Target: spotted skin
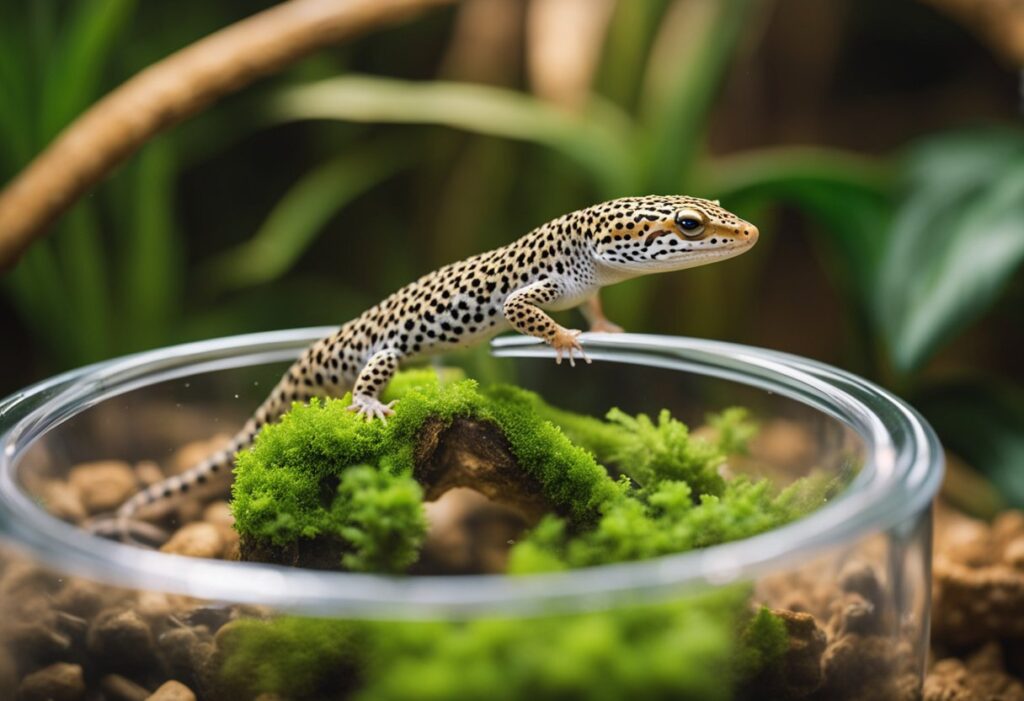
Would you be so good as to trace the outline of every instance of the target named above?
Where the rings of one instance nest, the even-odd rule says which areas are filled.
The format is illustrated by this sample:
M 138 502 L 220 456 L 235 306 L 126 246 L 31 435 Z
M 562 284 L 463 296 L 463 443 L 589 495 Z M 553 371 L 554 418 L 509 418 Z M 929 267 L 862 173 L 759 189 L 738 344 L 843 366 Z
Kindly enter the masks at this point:
M 559 217 L 506 246 L 446 266 L 403 287 L 304 352 L 228 446 L 190 470 L 140 492 L 118 508 L 117 519 L 123 524 L 143 508 L 162 503 L 221 477 L 227 483 L 235 452 L 249 446 L 262 427 L 281 416 L 294 402 L 305 402 L 315 396 L 340 396 L 352 389 L 353 402 L 349 409 L 383 421 L 393 410 L 379 401 L 380 395 L 401 364 L 437 353 L 472 346 L 510 328 L 541 339 L 574 364 L 576 354 L 583 358 L 578 331 L 564 328 L 545 313 L 583 305 L 593 330 L 620 330 L 603 316 L 597 294 L 602 287 L 642 275 L 690 268 L 738 255 L 755 245 L 758 229 L 711 201 L 685 196 L 646 196 L 612 200 Z

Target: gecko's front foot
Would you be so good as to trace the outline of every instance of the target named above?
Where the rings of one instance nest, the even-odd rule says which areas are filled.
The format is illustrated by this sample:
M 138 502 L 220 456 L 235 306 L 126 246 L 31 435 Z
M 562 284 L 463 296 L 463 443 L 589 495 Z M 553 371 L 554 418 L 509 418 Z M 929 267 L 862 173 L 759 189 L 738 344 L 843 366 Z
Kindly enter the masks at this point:
M 581 333 L 579 330 L 572 330 L 559 327 L 555 334 L 549 342 L 556 352 L 556 364 L 561 364 L 563 358 L 563 354 L 567 356 L 570 366 L 574 367 L 575 363 L 574 352 L 578 352 L 580 357 L 588 364 L 592 361 L 586 356 L 581 343 L 578 338 Z
M 353 396 L 352 403 L 347 409 L 366 417 L 368 421 L 378 417 L 382 422 L 386 423 L 386 416 L 393 415 L 394 411 L 391 407 L 397 400 L 392 401 L 386 404 L 375 397 L 367 395 L 358 394 Z

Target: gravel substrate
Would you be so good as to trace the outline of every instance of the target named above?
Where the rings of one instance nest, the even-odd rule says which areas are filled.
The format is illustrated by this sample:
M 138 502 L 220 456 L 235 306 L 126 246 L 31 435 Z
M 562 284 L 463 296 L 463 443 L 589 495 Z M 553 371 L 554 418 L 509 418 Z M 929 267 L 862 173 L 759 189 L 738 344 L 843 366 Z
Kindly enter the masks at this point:
M 270 612 L 255 607 L 215 606 L 196 600 L 150 592 L 120 591 L 76 579 L 58 578 L 11 553 L 0 552 L 0 701 L 119 701 L 216 699 L 216 689 L 210 673 L 217 663 L 219 637 L 240 617 L 266 617 Z M 936 525 L 932 657 L 923 692 L 925 701 L 1024 701 L 1020 675 L 1024 669 L 1024 514 L 1009 511 L 989 526 L 940 508 Z M 839 575 L 816 577 L 813 567 L 760 582 L 757 595 L 783 616 L 791 641 L 781 671 L 758 681 L 758 699 L 918 699 L 913 652 L 885 633 L 897 625 L 882 593 L 883 588 L 868 560 L 846 562 Z M 454 489 L 428 507 L 432 530 L 423 554 L 437 567 L 455 572 L 494 572 L 503 569 L 508 542 L 524 525 L 511 513 L 467 489 Z M 76 465 L 65 480 L 50 479 L 30 486 L 50 513 L 75 524 L 108 512 L 138 488 L 184 468 L 222 439 L 187 444 L 162 467 L 152 462 L 97 461 Z M 195 557 L 237 559 L 239 542 L 226 501 L 184 502 L 157 524 L 171 533 L 161 551 Z

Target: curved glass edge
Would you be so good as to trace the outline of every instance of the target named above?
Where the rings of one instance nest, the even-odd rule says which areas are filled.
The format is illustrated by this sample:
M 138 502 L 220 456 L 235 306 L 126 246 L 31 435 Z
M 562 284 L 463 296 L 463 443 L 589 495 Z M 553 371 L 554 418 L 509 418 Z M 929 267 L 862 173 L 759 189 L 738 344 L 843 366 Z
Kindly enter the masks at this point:
M 918 518 L 939 489 L 943 470 L 941 449 L 932 429 L 912 408 L 879 387 L 831 366 L 779 352 L 693 338 L 627 334 L 584 334 L 583 340 L 594 359 L 651 364 L 717 377 L 779 393 L 825 412 L 852 428 L 865 442 L 868 456 L 859 481 L 833 502 L 797 522 L 745 540 L 659 558 L 527 577 L 488 575 L 401 578 L 350 573 L 324 573 L 270 565 L 196 559 L 158 553 L 95 538 L 45 513 L 16 485 L 17 459 L 45 432 L 96 402 L 150 383 L 224 367 L 237 367 L 293 358 L 311 342 L 333 331 L 331 326 L 228 337 L 145 352 L 75 370 L 33 386 L 0 402 L 0 442 L 0 538 L 53 568 L 120 587 L 156 590 L 206 599 L 269 605 L 279 610 L 309 615 L 375 618 L 458 618 L 482 615 L 518 615 L 595 609 L 631 601 L 648 601 L 730 583 L 746 581 L 809 558 L 829 547 Z M 550 350 L 527 337 L 503 337 L 492 343 L 495 355 L 506 357 L 552 356 Z

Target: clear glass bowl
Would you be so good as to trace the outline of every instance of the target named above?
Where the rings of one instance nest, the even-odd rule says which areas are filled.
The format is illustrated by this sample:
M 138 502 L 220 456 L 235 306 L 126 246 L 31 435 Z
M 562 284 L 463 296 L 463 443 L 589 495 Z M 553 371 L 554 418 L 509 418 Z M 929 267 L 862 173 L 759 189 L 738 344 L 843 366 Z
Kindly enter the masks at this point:
M 942 475 L 941 452 L 933 432 L 912 409 L 887 392 L 846 372 L 787 354 L 696 339 L 628 334 L 583 336 L 594 365 L 556 366 L 548 349 L 525 337 L 498 338 L 490 356 L 442 357 L 436 362 L 464 364 L 473 378 L 512 380 L 564 408 L 600 416 L 613 406 L 654 415 L 663 407 L 693 426 L 708 412 L 734 405 L 748 406 L 763 427 L 747 458 L 729 469 L 769 476 L 781 487 L 813 471 L 850 476 L 849 486 L 817 511 L 790 525 L 741 541 L 645 561 L 533 576 L 476 575 L 389 577 L 174 556 L 93 537 L 41 508 L 48 487 L 79 463 L 99 460 L 166 461 L 179 446 L 236 428 L 298 352 L 331 329 L 318 328 L 233 337 L 146 352 L 65 373 L 7 398 L 0 406 L 0 698 L 119 698 L 116 685 L 134 682 L 149 691 L 175 677 L 204 698 L 240 698 L 271 690 L 284 698 L 348 697 L 321 680 L 297 679 L 294 687 L 223 691 L 214 678 L 226 660 L 222 644 L 237 619 L 290 615 L 336 621 L 448 622 L 431 636 L 468 635 L 481 620 L 504 619 L 528 627 L 539 618 L 573 621 L 660 602 L 700 601 L 710 592 L 744 586 L 755 602 L 784 612 L 790 643 L 773 678 L 733 690 L 722 680 L 714 693 L 650 672 L 651 692 L 675 688 L 677 698 L 728 698 L 730 693 L 753 698 L 913 698 L 919 691 L 927 649 L 930 584 L 931 503 Z M 593 659 L 584 679 L 574 677 L 553 662 L 505 651 L 509 685 L 502 698 L 517 689 L 514 674 L 531 679 L 530 695 L 539 698 L 596 697 L 618 687 L 643 696 L 646 689 Z M 387 687 L 375 696 L 436 698 L 441 686 Z M 271 645 L 249 649 L 247 664 L 272 663 L 279 651 Z M 199 640 L 187 654 L 174 651 L 179 639 Z M 564 665 L 589 658 L 573 646 Z M 689 648 L 680 644 L 680 671 L 685 667 Z M 460 696 L 472 696 L 471 674 Z

